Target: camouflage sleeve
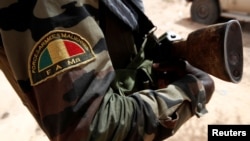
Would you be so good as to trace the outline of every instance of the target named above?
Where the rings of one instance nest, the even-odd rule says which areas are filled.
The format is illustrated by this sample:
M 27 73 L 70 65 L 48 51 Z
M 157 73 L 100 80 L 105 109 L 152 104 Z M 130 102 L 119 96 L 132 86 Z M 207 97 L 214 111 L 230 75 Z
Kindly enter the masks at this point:
M 169 136 L 180 127 L 180 125 L 194 114 L 200 115 L 204 113 L 204 88 L 194 76 L 188 75 L 180 81 L 176 82 L 164 89 L 156 90 L 147 90 L 139 91 L 128 96 L 122 95 L 114 92 L 110 86 L 115 77 L 115 73 L 107 49 L 104 36 L 98 25 L 98 18 L 94 15 L 98 15 L 98 1 L 92 0 L 87 0 L 83 1 L 79 0 L 55 1 L 50 0 L 22 1 L 15 2 L 6 0 L 0 2 L 0 18 L 5 20 L 0 20 L 0 26 L 4 49 L 4 52 L 8 61 L 0 63 L 8 63 L 13 76 L 21 90 L 16 93 L 24 96 L 23 102 L 30 106 L 31 112 L 50 140 L 55 141 L 83 140 L 87 141 L 122 140 L 138 140 L 162 139 Z
M 206 113 L 205 102 L 205 93 L 204 88 L 201 84 L 198 79 L 191 75 L 187 75 L 187 76 L 180 80 L 170 85 L 166 88 L 157 90 L 143 90 L 132 94 L 128 96 L 123 96 L 116 94 L 111 90 L 106 94 L 99 110 L 98 110 L 90 129 L 92 136 L 91 140 L 100 141 L 104 139 L 111 140 L 111 139 L 118 140 L 161 140 L 166 138 L 174 134 L 184 122 L 194 115 L 200 116 Z

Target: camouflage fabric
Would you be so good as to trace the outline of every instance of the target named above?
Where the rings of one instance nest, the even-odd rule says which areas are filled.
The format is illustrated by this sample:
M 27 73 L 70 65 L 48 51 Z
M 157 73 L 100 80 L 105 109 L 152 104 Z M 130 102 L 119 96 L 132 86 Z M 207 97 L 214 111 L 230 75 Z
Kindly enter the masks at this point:
M 206 111 L 204 103 L 205 93 L 204 88 L 199 80 L 193 76 L 189 75 L 163 89 L 134 89 L 135 76 L 141 69 L 150 79 L 151 67 L 152 62 L 143 58 L 143 50 L 133 51 L 134 58 L 128 58 L 133 63 L 128 62 L 128 66 L 121 66 L 116 70 L 114 66 L 119 66 L 119 61 L 115 62 L 110 53 L 112 41 L 110 38 L 116 39 L 116 36 L 111 36 L 104 34 L 104 28 L 101 28 L 99 24 L 101 19 L 99 10 L 101 5 L 98 0 L 37 0 L 29 1 L 21 0 L 17 1 L 7 0 L 0 1 L 0 26 L 3 45 L 0 64 L 8 78 L 12 77 L 12 84 L 15 88 L 19 87 L 17 92 L 20 97 L 51 141 L 125 141 L 161 140 L 174 134 L 183 123 L 195 114 L 199 116 L 203 115 Z M 113 13 L 115 17 L 123 23 L 132 33 L 138 26 L 136 15 L 129 14 L 133 12 L 128 5 L 121 1 L 117 1 L 103 0 L 101 3 Z M 125 45 L 131 45 L 124 43 L 119 43 Z M 122 55 L 122 52 L 116 56 Z

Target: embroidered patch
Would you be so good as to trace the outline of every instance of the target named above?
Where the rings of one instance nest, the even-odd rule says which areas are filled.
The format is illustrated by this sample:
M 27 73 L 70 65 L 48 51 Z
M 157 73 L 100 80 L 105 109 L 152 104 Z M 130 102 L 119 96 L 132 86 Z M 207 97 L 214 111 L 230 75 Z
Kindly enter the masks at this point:
M 29 76 L 31 81 L 31 85 L 36 85 L 47 80 L 48 79 L 53 77 L 60 73 L 65 71 L 69 69 L 80 65 L 85 64 L 95 59 L 95 55 L 90 45 L 86 39 L 77 34 L 72 32 L 59 30 L 54 31 L 50 32 L 43 37 L 35 46 L 31 52 L 29 59 Z

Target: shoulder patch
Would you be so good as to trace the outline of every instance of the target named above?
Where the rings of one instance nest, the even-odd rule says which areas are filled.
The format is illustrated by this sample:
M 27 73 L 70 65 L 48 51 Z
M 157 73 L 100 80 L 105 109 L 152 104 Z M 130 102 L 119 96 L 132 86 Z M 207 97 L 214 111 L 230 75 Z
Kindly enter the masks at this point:
M 33 86 L 45 81 L 50 78 L 55 77 L 56 75 L 69 69 L 80 65 L 85 64 L 95 59 L 95 55 L 88 41 L 78 34 L 72 32 L 60 30 L 55 30 L 50 32 L 40 39 L 34 47 L 29 56 L 28 64 L 29 76 L 31 81 L 31 85 Z

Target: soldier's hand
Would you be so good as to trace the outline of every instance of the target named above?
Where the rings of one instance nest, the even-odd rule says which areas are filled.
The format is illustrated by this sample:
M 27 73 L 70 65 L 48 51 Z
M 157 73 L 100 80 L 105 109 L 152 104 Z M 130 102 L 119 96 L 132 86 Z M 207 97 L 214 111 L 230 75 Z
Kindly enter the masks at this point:
M 156 81 L 157 88 L 164 88 L 168 85 L 175 81 L 181 79 L 185 74 L 186 76 L 185 65 L 184 61 L 174 59 L 176 60 L 170 60 L 166 62 L 160 63 L 153 63 L 152 68 L 154 80 Z
M 205 89 L 206 93 L 206 101 L 207 103 L 210 99 L 214 90 L 214 82 L 212 78 L 205 72 L 191 65 L 188 61 L 184 60 L 171 60 L 170 62 L 158 63 L 153 63 L 153 66 L 152 66 L 154 77 L 157 82 L 157 84 L 156 84 L 158 88 L 163 88 L 175 81 L 176 81 L 188 74 L 191 74 L 198 78 L 202 83 Z

